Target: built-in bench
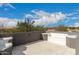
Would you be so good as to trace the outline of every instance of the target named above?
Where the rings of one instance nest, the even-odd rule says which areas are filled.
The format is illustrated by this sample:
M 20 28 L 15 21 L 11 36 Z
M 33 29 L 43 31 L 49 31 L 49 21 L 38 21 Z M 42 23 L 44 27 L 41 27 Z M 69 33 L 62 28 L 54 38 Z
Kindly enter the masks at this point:
M 3 55 L 8 55 L 12 54 L 12 48 L 13 44 L 12 41 L 13 37 L 4 37 L 0 38 L 0 54 Z
M 71 35 L 64 33 L 42 33 L 43 37 L 43 39 L 44 39 L 52 43 L 54 43 L 60 45 L 72 47 L 75 47 L 75 39 L 78 37 L 75 35 Z

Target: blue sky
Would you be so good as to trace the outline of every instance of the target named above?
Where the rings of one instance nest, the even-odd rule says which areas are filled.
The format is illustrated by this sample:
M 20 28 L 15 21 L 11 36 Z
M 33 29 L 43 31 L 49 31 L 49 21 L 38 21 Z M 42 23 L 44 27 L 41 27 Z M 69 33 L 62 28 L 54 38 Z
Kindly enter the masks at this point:
M 24 20 L 27 16 L 33 18 L 30 20 L 34 20 L 35 21 L 35 25 L 44 25 L 50 27 L 61 25 L 70 26 L 79 26 L 79 4 L 77 3 L 15 3 L 17 4 L 13 3 L 5 3 L 7 4 L 2 3 L 1 5 L 0 3 L 0 17 L 2 21 L 2 19 L 5 20 L 3 19 L 9 20 L 13 20 L 11 21 L 18 20 Z M 12 23 L 13 25 L 16 23 Z M 10 22 L 9 26 L 11 24 Z

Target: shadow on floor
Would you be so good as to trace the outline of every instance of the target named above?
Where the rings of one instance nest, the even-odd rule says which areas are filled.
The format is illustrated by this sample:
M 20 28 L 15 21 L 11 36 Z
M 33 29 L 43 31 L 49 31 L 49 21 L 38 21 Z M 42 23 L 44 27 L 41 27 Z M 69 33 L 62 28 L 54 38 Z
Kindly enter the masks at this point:
M 27 55 L 24 53 L 25 49 L 26 51 L 28 47 L 26 46 L 36 43 L 43 41 L 44 40 L 40 40 L 38 41 L 37 41 L 25 44 L 24 46 L 24 44 L 19 46 L 15 46 L 13 49 L 13 50 L 12 54 L 15 55 Z
M 45 41 L 47 40 L 39 40 L 37 41 L 31 42 L 26 44 L 26 46 L 29 45 L 40 42 Z
M 15 55 L 26 55 L 24 54 L 26 53 L 22 52 L 28 48 L 25 46 L 17 46 L 13 48 L 12 54 Z

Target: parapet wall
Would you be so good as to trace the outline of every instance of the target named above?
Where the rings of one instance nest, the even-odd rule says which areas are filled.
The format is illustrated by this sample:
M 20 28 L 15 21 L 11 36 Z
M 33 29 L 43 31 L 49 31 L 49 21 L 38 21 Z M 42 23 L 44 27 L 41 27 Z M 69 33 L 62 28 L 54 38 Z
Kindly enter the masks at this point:
M 33 31 L 31 32 L 24 32 L 11 34 L 0 34 L 0 38 L 9 37 L 13 37 L 12 44 L 13 42 L 13 46 L 21 45 L 24 44 L 36 41 L 41 40 L 43 40 L 42 35 L 42 31 Z

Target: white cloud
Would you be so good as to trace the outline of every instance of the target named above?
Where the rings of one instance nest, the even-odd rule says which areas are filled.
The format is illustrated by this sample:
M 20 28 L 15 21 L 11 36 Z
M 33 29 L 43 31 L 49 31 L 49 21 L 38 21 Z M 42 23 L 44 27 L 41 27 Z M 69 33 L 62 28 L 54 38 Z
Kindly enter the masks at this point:
M 64 15 L 68 16 L 73 16 L 75 14 L 73 13 L 69 13 Z
M 79 27 L 79 23 L 75 23 L 71 25 L 68 26 L 71 27 Z
M 78 15 L 77 17 L 71 17 L 71 19 L 79 20 L 77 19 L 79 19 Z
M 33 21 L 35 21 L 34 25 L 46 25 L 50 23 L 56 22 L 60 20 L 64 20 L 66 17 L 66 15 L 65 14 L 61 12 L 53 13 L 48 13 L 44 11 L 41 10 L 37 11 L 39 10 L 33 10 L 35 11 L 31 11 L 40 18 Z
M 8 6 L 13 9 L 16 9 L 14 6 L 8 3 L 0 3 L 0 7 Z
M 6 27 L 15 27 L 17 24 L 18 19 L 12 19 L 0 17 L 0 26 L 4 25 L 2 26 Z
M 6 5 L 12 8 L 12 9 L 16 9 L 14 6 L 8 3 Z
M 46 25 L 47 27 L 48 24 L 57 22 L 61 20 L 65 20 L 63 22 L 65 21 L 65 23 L 71 22 L 69 21 L 73 19 L 75 20 L 79 19 L 79 17 L 75 15 L 78 15 L 78 12 L 66 13 L 59 12 L 49 13 L 42 10 L 35 9 L 37 10 L 32 10 L 32 13 L 34 14 L 28 14 L 30 17 L 37 18 L 33 21 L 35 21 L 34 25 Z M 26 17 L 28 17 L 27 14 Z M 34 15 L 35 15 L 35 16 L 34 17 Z
M 33 13 L 38 16 L 41 17 L 45 16 L 49 16 L 51 14 L 41 10 L 32 10 L 32 14 Z
M 29 14 L 25 14 L 25 18 L 29 17 L 33 18 L 33 15 Z

